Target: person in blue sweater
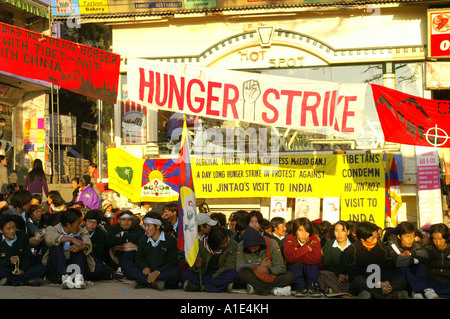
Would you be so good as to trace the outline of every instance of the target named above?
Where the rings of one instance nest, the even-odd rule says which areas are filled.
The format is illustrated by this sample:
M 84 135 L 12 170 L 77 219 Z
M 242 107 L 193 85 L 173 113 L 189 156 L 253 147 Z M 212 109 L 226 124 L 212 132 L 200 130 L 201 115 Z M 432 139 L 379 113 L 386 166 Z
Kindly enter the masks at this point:
M 153 288 L 160 290 L 178 288 L 179 279 L 178 262 L 178 252 L 176 239 L 163 230 L 161 214 L 154 212 L 148 212 L 143 219 L 143 224 L 145 232 L 145 236 L 140 239 L 135 259 L 135 263 L 128 259 L 121 269 L 126 277 L 134 281 L 134 288 L 142 288 L 146 287 Z

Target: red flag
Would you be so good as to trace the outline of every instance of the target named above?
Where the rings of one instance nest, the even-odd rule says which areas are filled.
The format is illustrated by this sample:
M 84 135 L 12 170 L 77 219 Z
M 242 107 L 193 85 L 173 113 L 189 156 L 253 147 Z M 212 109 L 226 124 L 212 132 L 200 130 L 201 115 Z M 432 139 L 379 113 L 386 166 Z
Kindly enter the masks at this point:
M 432 100 L 418 97 L 371 83 L 375 105 L 384 135 L 386 141 L 401 144 L 414 145 L 432 147 L 450 147 L 450 143 L 448 134 L 450 133 L 450 101 L 436 100 Z

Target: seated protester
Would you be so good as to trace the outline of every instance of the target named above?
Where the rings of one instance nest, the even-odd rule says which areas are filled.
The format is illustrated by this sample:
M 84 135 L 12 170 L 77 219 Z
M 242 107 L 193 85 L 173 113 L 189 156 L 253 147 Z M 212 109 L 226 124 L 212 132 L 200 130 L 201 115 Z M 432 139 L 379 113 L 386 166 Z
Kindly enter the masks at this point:
M 267 237 L 274 239 L 278 244 L 281 250 L 282 255 L 284 256 L 283 248 L 283 244 L 286 237 L 286 222 L 284 218 L 280 217 L 274 217 L 270 222 L 272 226 L 273 230 L 272 233 Z
M 357 296 L 361 299 L 368 299 L 372 298 L 379 299 L 384 299 L 391 298 L 402 299 L 407 292 L 402 290 L 407 286 L 406 278 L 402 276 L 396 276 L 394 272 L 395 266 L 392 256 L 389 253 L 386 246 L 378 240 L 379 237 L 378 228 L 375 224 L 368 222 L 360 222 L 356 230 L 356 236 L 357 240 L 344 250 L 345 263 L 348 272 L 350 284 L 350 294 Z M 374 278 L 373 273 L 373 266 L 379 265 L 377 271 L 381 278 Z
M 248 294 L 268 295 L 270 293 L 283 296 L 291 296 L 291 285 L 295 278 L 294 274 L 286 270 L 286 267 L 278 245 L 273 239 L 270 239 L 266 236 L 262 236 L 258 231 L 249 226 L 244 232 L 243 239 L 238 245 L 236 259 L 236 270 L 238 271 L 240 283 L 246 286 Z
M 342 220 L 340 220 L 333 225 L 334 230 L 333 231 L 335 239 L 327 241 L 322 249 L 322 259 L 323 269 L 319 271 L 319 287 L 324 291 L 330 290 L 327 293 L 348 293 L 349 291 L 350 285 L 347 272 L 345 265 L 343 251 L 352 244 L 349 239 L 350 230 L 346 222 Z
M 263 227 L 264 221 L 264 219 L 262 213 L 258 211 L 252 211 L 249 213 L 248 220 L 248 224 L 251 228 L 252 227 L 258 231 L 262 236 L 267 236 L 271 234 L 266 233 Z
M 35 205 L 37 206 L 41 205 L 42 201 L 42 196 L 38 194 L 32 194 L 32 196 L 31 205 Z
M 217 221 L 214 220 L 210 218 L 210 216 L 205 213 L 198 213 L 197 216 L 197 221 L 198 231 L 197 233 L 200 240 L 203 240 L 203 236 L 204 238 L 210 231 L 213 226 L 217 225 Z
M 145 235 L 141 237 L 139 243 L 136 255 L 135 262 L 128 260 L 122 264 L 122 270 L 125 276 L 134 281 L 134 288 L 141 288 L 145 287 L 154 288 L 158 290 L 163 290 L 166 288 L 173 289 L 178 288 L 179 276 L 177 258 L 178 251 L 177 246 L 177 242 L 174 237 L 167 234 L 162 226 L 162 218 L 159 213 L 149 212 L 144 216 L 143 221 L 145 231 Z
M 88 270 L 94 273 L 95 267 L 95 261 L 91 255 L 92 249 L 92 243 L 88 231 L 81 227 L 82 222 L 82 214 L 78 209 L 70 208 L 65 211 L 61 212 L 60 223 L 54 226 L 47 226 L 44 237 L 48 249 L 43 257 L 42 263 L 47 265 L 48 273 L 47 278 L 53 283 L 60 284 L 63 289 L 73 288 L 82 289 L 86 288 L 84 281 L 84 276 Z M 75 269 L 75 275 L 73 279 L 71 274 Z
M 95 262 L 95 272 L 87 271 L 86 275 L 86 279 L 94 281 L 97 280 L 121 279 L 121 276 L 117 275 L 111 266 L 107 265 L 106 231 L 103 225 L 106 223 L 106 218 L 101 210 L 90 210 L 85 215 L 83 219 L 84 221 L 84 227 L 89 233 L 92 244 L 92 250 L 91 255 Z
M 162 219 L 166 220 L 170 222 L 173 228 L 174 232 L 174 237 L 177 238 L 178 218 L 179 213 L 178 210 L 178 203 L 176 202 L 171 202 L 167 204 L 166 204 L 163 209 L 164 213 L 162 215 Z
M 29 210 L 26 214 L 26 228 L 28 235 L 32 251 L 34 256 L 37 256 L 37 253 L 41 250 L 44 245 L 43 219 L 42 216 L 45 212 L 36 205 L 32 205 Z
M 67 205 L 65 201 L 62 197 L 59 191 L 50 191 L 48 194 L 47 200 L 48 208 L 49 206 L 48 212 L 52 214 L 56 212 L 60 212 L 65 210 L 67 209 Z
M 273 228 L 269 220 L 265 219 L 263 219 L 262 229 L 264 230 L 265 234 L 265 235 L 269 236 L 267 235 L 272 235 L 273 229 Z
M 227 230 L 228 234 L 229 237 L 231 238 L 234 234 L 231 230 L 227 228 L 227 222 L 226 215 L 222 213 L 214 213 L 210 214 L 210 216 L 213 220 L 217 221 L 218 225 Z
M 135 262 L 135 257 L 140 239 L 145 235 L 144 229 L 139 225 L 131 212 L 127 210 L 128 211 L 122 211 L 117 214 L 117 223 L 107 228 L 106 244 L 109 251 L 108 259 L 110 260 L 110 266 L 116 271 L 118 267 L 122 268 L 122 263 L 128 260 Z
M 306 217 L 294 219 L 292 233 L 285 239 L 283 247 L 285 257 L 287 264 L 287 269 L 295 275 L 294 287 L 296 291 L 295 297 L 320 297 L 321 295 L 318 282 L 319 272 L 322 267 L 322 258 L 320 242 L 319 238 L 313 234 L 313 229 L 312 222 Z
M 248 212 L 243 210 L 239 210 L 235 212 L 234 212 L 229 216 L 228 225 L 229 230 L 231 230 L 235 235 L 236 233 L 235 226 L 237 222 L 237 220 L 243 217 L 247 217 L 248 216 Z M 248 226 L 248 221 L 247 224 Z
M 181 276 L 181 280 L 184 284 L 182 288 L 186 291 L 195 291 L 218 292 L 226 291 L 230 292 L 234 284 L 238 279 L 238 274 L 236 270 L 236 252 L 238 243 L 230 238 L 227 231 L 222 227 L 216 224 L 211 230 L 200 242 L 198 254 L 194 265 L 188 269 L 183 270 Z M 202 277 L 202 287 L 200 286 L 199 271 Z
M 244 216 L 238 219 L 237 219 L 234 225 L 235 234 L 232 237 L 232 239 L 239 243 L 241 241 L 242 241 L 245 230 L 249 227 L 248 222 L 248 216 Z
M 32 265 L 33 257 L 28 237 L 26 233 L 16 229 L 16 218 L 11 214 L 2 214 L 0 218 L 0 285 L 4 285 L 8 283 L 14 286 L 18 286 L 21 284 L 35 286 L 39 286 L 43 284 L 43 277 L 47 270 L 44 264 L 39 263 Z
M 436 294 L 441 298 L 450 298 L 450 258 L 447 256 L 450 256 L 450 236 L 448 227 L 442 223 L 435 224 L 430 227 L 429 232 L 431 240 L 431 245 L 427 247 L 428 249 L 429 259 L 427 262 L 427 268 L 428 286 L 433 289 L 435 293 L 431 291 L 425 291 L 424 294 L 428 299 L 437 299 Z
M 13 194 L 11 200 L 11 205 L 9 205 L 8 209 L 3 212 L 4 213 L 9 214 L 18 215 L 22 217 L 25 222 L 26 218 L 26 216 L 25 218 L 26 213 L 30 208 L 31 204 L 32 196 L 30 192 L 26 190 L 20 189 Z
M 412 291 L 412 295 L 413 299 L 423 299 L 422 291 L 426 296 L 432 296 L 434 291 L 428 287 L 427 280 L 427 268 L 425 263 L 428 258 L 428 254 L 427 250 L 415 241 L 416 234 L 416 230 L 413 224 L 405 221 L 401 223 L 396 227 L 395 232 L 397 234 L 388 245 L 388 250 L 393 257 L 396 269 L 396 273 L 405 277 L 408 281 L 409 287 Z M 438 295 L 434 294 L 435 298 Z
M 98 209 L 99 207 L 99 198 L 97 193 L 91 185 L 91 179 L 89 175 L 83 175 L 81 179 L 80 180 L 79 189 L 78 193 L 74 202 L 76 203 L 80 201 L 84 204 L 86 208 L 91 209 Z

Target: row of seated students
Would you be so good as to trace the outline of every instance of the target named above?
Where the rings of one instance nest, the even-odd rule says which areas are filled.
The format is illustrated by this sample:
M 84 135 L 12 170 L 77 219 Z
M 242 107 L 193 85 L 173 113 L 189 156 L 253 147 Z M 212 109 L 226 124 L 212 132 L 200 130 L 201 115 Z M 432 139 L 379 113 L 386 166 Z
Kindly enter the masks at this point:
M 287 221 L 278 217 L 271 220 L 272 227 L 264 228 L 264 220 L 260 212 L 236 212 L 230 215 L 227 226 L 223 214 L 197 213 L 198 235 L 198 253 L 192 266 L 186 262 L 184 253 L 178 249 L 174 225 L 163 219 L 161 212 L 149 212 L 140 220 L 130 211 L 120 211 L 112 225 L 101 210 L 89 210 L 85 214 L 73 207 L 62 212 L 50 214 L 38 221 L 39 209 L 32 209 L 24 216 L 4 211 L 0 217 L 0 232 L 2 237 L 0 249 L 0 285 L 40 285 L 48 281 L 66 289 L 86 288 L 85 279 L 91 281 L 127 278 L 133 281 L 135 288 L 176 289 L 182 287 L 185 291 L 230 292 L 234 289 L 244 289 L 250 294 L 305 297 L 318 297 L 332 293 L 345 293 L 360 298 L 415 298 L 448 298 L 450 294 L 450 259 L 449 230 L 445 224 L 435 224 L 423 232 L 418 232 L 412 223 L 403 222 L 390 231 L 390 240 L 382 238 L 382 229 L 370 222 L 354 223 L 340 220 L 334 224 L 312 221 L 305 217 Z

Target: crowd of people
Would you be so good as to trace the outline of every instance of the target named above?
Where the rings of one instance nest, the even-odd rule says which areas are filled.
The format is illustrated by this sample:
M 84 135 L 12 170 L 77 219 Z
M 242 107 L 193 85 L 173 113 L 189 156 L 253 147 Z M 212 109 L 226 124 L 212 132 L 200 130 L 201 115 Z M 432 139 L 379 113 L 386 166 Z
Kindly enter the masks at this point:
M 36 161 L 22 188 L 15 186 L 0 205 L 0 285 L 22 285 L 39 286 L 47 283 L 60 284 L 63 289 L 86 289 L 86 281 L 113 280 L 117 281 L 132 280 L 135 288 L 178 289 L 193 292 L 234 292 L 237 288 L 249 294 L 306 297 L 317 297 L 341 294 L 363 299 L 434 299 L 450 297 L 450 259 L 449 230 L 446 224 L 436 224 L 426 229 L 417 230 L 413 223 L 403 221 L 394 228 L 382 228 L 370 222 L 339 221 L 333 224 L 324 220 L 313 220 L 303 217 L 288 221 L 277 216 L 270 220 L 264 219 L 260 211 L 235 211 L 227 217 L 224 213 L 211 213 L 205 203 L 199 204 L 197 218 L 198 252 L 189 266 L 184 252 L 177 247 L 179 211 L 177 203 L 164 203 L 151 208 L 152 203 L 146 202 L 128 210 L 118 210 L 110 200 L 100 200 L 97 192 L 93 189 L 88 175 L 72 181 L 74 191 L 71 199 L 66 202 L 58 191 L 49 191 L 42 173 L 42 164 Z M 46 194 L 46 201 L 42 202 L 41 195 Z

